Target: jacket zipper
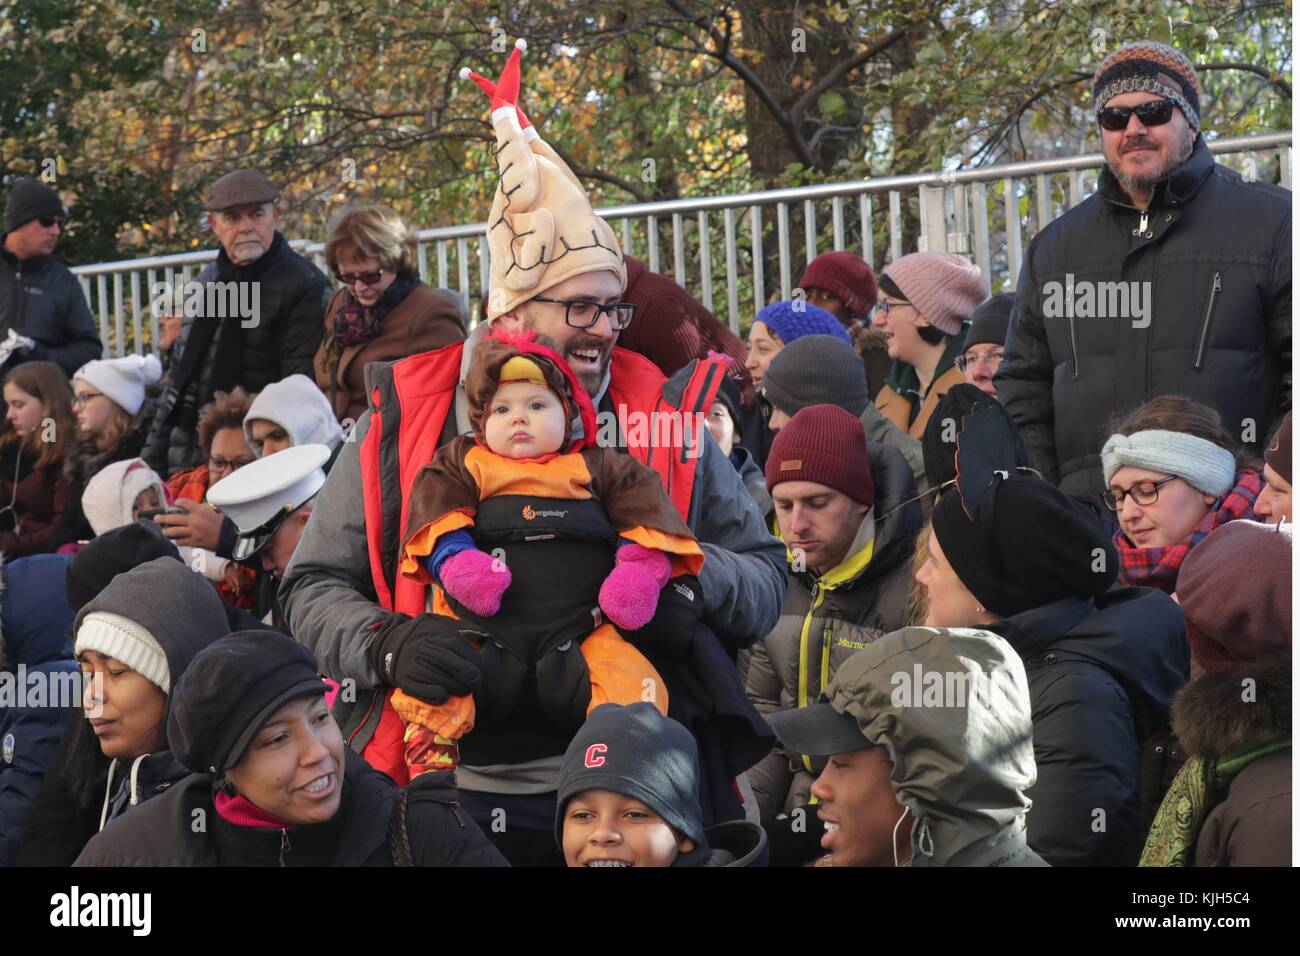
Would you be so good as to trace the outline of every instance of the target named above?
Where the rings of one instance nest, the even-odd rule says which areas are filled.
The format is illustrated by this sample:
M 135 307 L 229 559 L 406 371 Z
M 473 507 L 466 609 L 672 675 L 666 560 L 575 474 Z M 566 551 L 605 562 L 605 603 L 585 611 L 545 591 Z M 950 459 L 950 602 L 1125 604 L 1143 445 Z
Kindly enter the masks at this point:
M 1213 314 L 1218 295 L 1222 290 L 1221 273 L 1215 272 L 1205 313 L 1194 364 L 1194 368 L 1198 370 L 1202 368 L 1208 343 L 1208 339 L 1212 323 Z
M 1071 306 L 1069 320 L 1069 331 L 1072 356 L 1073 370 L 1073 379 L 1077 381 L 1080 377 L 1078 350 L 1074 312 Z
M 812 602 L 803 622 L 800 639 L 798 706 L 803 707 L 809 703 L 808 684 L 809 650 L 808 645 L 809 632 L 813 619 L 825 596 L 825 591 L 818 582 L 813 584 Z M 809 755 L 801 753 L 800 758 L 805 768 L 810 774 L 814 771 Z
M 280 832 L 281 834 L 281 840 L 279 858 L 279 865 L 282 867 L 288 867 L 285 858 L 285 853 L 291 851 L 290 843 L 287 829 L 282 828 Z

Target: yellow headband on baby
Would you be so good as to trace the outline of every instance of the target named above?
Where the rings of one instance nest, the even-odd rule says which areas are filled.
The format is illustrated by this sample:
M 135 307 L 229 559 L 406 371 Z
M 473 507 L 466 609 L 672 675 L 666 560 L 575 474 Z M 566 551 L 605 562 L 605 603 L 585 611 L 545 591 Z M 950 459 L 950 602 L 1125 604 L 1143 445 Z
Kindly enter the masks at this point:
M 531 359 L 522 355 L 518 355 L 509 359 L 501 368 L 499 379 L 500 384 L 517 381 L 528 381 L 545 387 L 549 387 L 541 368 Z

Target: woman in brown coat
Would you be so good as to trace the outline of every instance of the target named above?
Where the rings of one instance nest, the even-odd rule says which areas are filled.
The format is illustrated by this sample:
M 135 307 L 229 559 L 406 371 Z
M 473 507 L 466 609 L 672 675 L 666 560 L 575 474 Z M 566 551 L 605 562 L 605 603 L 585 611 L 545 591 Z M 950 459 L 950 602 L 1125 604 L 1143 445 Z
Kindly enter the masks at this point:
M 342 285 L 328 306 L 324 321 L 324 338 L 314 360 L 315 378 L 340 420 L 356 420 L 367 407 L 363 377 L 366 364 L 376 361 L 389 361 L 452 344 L 465 338 L 465 325 L 459 298 L 445 290 L 432 288 L 418 278 L 416 238 L 393 209 L 380 205 L 353 205 L 340 210 L 330 223 L 325 253 L 330 270 Z
M 76 442 L 76 426 L 72 411 L 72 390 L 64 371 L 52 362 L 30 362 L 15 366 L 5 378 L 3 392 L 6 409 L 4 427 L 0 434 L 0 548 L 5 560 L 52 550 L 51 541 L 55 525 L 60 521 L 66 504 L 68 484 L 63 473 L 63 462 Z

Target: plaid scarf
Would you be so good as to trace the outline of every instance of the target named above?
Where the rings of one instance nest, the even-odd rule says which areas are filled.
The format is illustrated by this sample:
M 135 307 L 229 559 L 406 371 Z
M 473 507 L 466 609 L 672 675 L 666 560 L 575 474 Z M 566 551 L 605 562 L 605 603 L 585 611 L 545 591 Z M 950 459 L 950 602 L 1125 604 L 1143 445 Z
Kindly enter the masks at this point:
M 418 277 L 398 276 L 384 291 L 374 305 L 367 307 L 360 304 L 353 296 L 349 288 L 344 287 L 340 293 L 340 304 L 332 323 L 332 327 L 324 336 L 325 366 L 331 372 L 336 368 L 344 348 L 370 341 L 380 333 L 382 324 L 388 313 L 402 302 L 418 284 Z
M 1175 593 L 1178 573 L 1183 561 L 1190 550 L 1214 530 L 1229 521 L 1243 518 L 1254 519 L 1253 505 L 1263 488 L 1262 478 L 1257 472 L 1248 469 L 1237 473 L 1235 486 L 1212 506 L 1188 537 L 1175 545 L 1155 548 L 1137 548 L 1121 530 L 1116 532 L 1114 543 L 1120 559 L 1119 577 L 1121 582 L 1130 585 L 1155 587 L 1169 594 Z

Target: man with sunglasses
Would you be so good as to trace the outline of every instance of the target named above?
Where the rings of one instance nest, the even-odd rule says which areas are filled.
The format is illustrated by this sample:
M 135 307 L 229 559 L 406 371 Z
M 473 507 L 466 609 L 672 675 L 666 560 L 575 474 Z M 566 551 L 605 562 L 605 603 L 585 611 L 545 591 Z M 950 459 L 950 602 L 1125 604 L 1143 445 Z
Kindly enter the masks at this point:
M 1256 451 L 1281 420 L 1291 402 L 1291 193 L 1218 165 L 1201 135 L 1200 88 L 1194 67 L 1182 53 L 1161 43 L 1142 41 L 1124 46 L 1101 62 L 1093 78 L 1093 102 L 1105 163 L 1094 195 L 1042 229 L 1027 248 L 1002 364 L 993 380 L 999 398 L 1017 422 L 1035 467 L 1069 494 L 1095 496 L 1103 490 L 1100 453 L 1110 417 L 1161 394 L 1180 393 L 1217 409 L 1229 430 Z M 1146 307 L 1124 309 L 1137 298 Z M 1092 310 L 1074 306 L 1092 300 Z
M 204 294 L 202 314 L 183 316 L 181 332 L 172 347 L 171 361 L 164 376 L 159 406 L 142 456 L 157 473 L 169 476 L 203 463 L 197 436 L 198 412 L 218 392 L 240 386 L 253 393 L 295 374 L 314 376 L 313 359 L 322 339 L 325 308 L 332 293 L 325 275 L 313 264 L 292 249 L 277 228 L 280 221 L 278 190 L 259 170 L 243 169 L 225 175 L 208 187 L 203 196 L 209 226 L 222 245 L 217 256 L 194 280 L 206 289 L 225 290 L 221 295 Z M 242 307 L 252 305 L 254 315 L 242 314 Z M 206 314 L 209 304 L 216 306 L 218 315 Z
M 21 362 L 43 360 L 57 362 L 69 376 L 84 363 L 101 358 L 102 346 L 96 326 L 79 283 L 67 267 L 52 257 L 67 214 L 56 192 L 34 179 L 22 178 L 14 181 L 6 205 L 4 232 L 0 233 L 0 379 Z

